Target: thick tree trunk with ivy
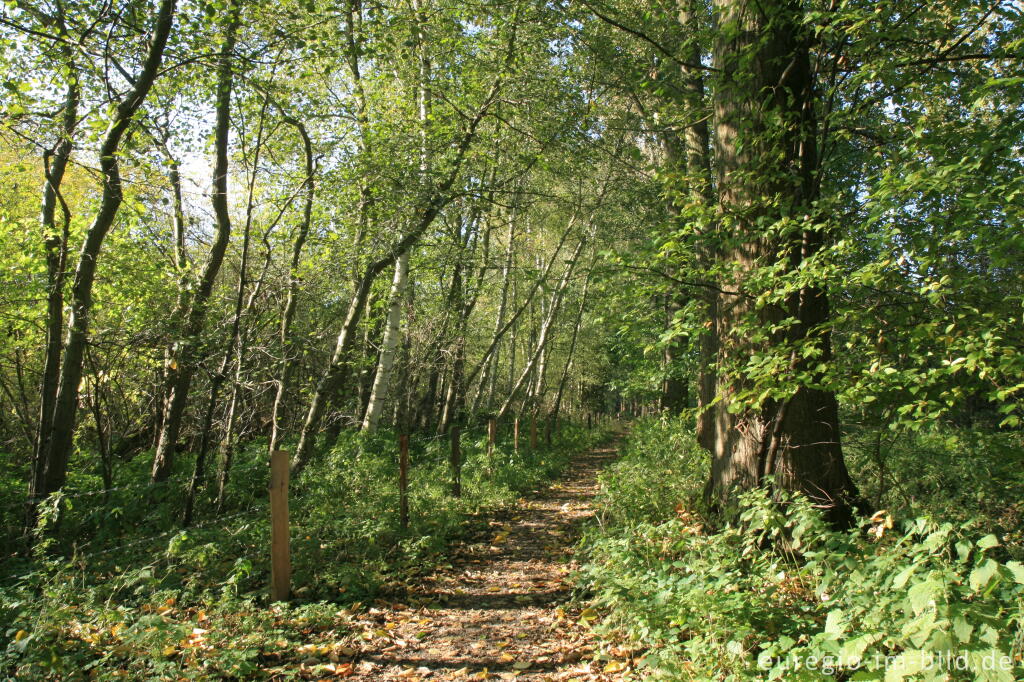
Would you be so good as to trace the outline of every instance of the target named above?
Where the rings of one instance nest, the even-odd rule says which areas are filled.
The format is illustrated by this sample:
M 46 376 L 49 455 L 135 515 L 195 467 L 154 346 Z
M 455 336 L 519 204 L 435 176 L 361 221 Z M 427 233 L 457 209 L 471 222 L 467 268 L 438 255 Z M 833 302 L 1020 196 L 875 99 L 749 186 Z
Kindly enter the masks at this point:
M 755 279 L 760 268 L 783 266 L 791 272 L 815 252 L 821 244 L 821 233 L 807 228 L 817 185 L 815 98 L 809 54 L 810 35 L 801 21 L 801 3 L 785 1 L 717 0 L 719 27 L 715 58 L 720 73 L 715 99 L 716 155 L 721 236 L 718 260 L 732 269 L 715 298 L 712 334 L 717 362 L 717 402 L 709 408 L 710 429 L 701 435 L 713 458 L 709 493 L 715 502 L 726 503 L 736 490 L 762 485 L 770 475 L 777 487 L 804 492 L 839 521 L 847 520 L 857 493 L 843 460 L 836 397 L 830 392 L 813 386 L 818 378 L 803 358 L 812 357 L 815 364 L 830 360 L 829 313 L 825 292 L 807 285 L 774 304 L 755 300 L 764 292 Z M 752 403 L 752 385 L 740 369 L 757 353 L 787 356 L 786 381 L 793 385 L 785 395 Z

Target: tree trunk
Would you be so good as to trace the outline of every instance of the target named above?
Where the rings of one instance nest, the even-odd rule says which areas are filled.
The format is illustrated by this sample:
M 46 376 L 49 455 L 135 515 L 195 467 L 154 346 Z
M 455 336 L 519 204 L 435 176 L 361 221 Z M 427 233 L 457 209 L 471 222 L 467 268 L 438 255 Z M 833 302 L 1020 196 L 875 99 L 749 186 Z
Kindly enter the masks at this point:
M 716 154 L 721 229 L 730 239 L 717 258 L 733 267 L 733 274 L 716 297 L 712 332 L 717 362 L 716 390 L 719 400 L 707 410 L 711 421 L 702 439 L 713 455 L 709 495 L 717 503 L 728 501 L 735 491 L 763 484 L 772 475 L 776 486 L 805 493 L 839 522 L 848 520 L 857 492 L 847 472 L 840 445 L 837 401 L 831 392 L 801 384 L 789 397 L 752 407 L 737 403 L 737 394 L 749 386 L 738 370 L 753 353 L 777 351 L 784 344 L 791 348 L 791 374 L 807 373 L 801 350 L 812 347 L 819 353 L 813 362 L 829 362 L 828 303 L 823 291 L 809 286 L 792 295 L 784 304 L 755 305 L 756 294 L 748 280 L 755 269 L 783 262 L 792 270 L 820 246 L 821 233 L 795 229 L 782 236 L 770 234 L 761 226 L 787 218 L 800 221 L 812 211 L 817 167 L 813 80 L 810 68 L 808 32 L 802 21 L 800 3 L 790 1 L 716 0 L 719 24 L 715 61 L 721 72 L 715 98 Z M 775 332 L 768 343 L 751 340 L 749 324 L 765 330 L 787 318 L 794 320 L 787 332 Z
M 59 190 L 73 149 L 73 136 L 77 127 L 80 89 L 76 65 L 69 45 L 65 45 L 62 49 L 68 71 L 66 91 L 61 120 L 60 136 L 53 149 L 44 153 L 45 180 L 40 217 L 46 254 L 47 274 L 47 313 L 45 323 L 46 338 L 40 392 L 39 420 L 34 441 L 33 457 L 29 483 L 29 503 L 25 522 L 27 531 L 35 525 L 37 505 L 48 492 L 45 481 L 49 443 L 53 428 L 54 409 L 59 383 L 62 343 L 65 275 L 71 214 Z M 58 3 L 56 21 L 61 33 L 65 33 L 62 6 Z M 62 225 L 59 231 L 56 222 L 56 211 L 59 203 L 62 214 Z
M 551 297 L 550 304 L 541 326 L 533 353 L 499 409 L 496 416 L 499 420 L 507 413 L 519 391 L 538 363 L 539 359 L 547 344 L 553 323 L 560 308 L 561 300 L 586 241 L 585 237 L 579 243 L 567 262 L 561 278 Z
M 362 424 L 362 430 L 373 433 L 382 414 L 384 402 L 389 392 L 390 380 L 400 336 L 400 325 L 404 291 L 408 276 L 409 255 L 408 251 L 397 259 L 390 295 L 386 326 L 382 343 L 382 348 L 365 415 Z
M 58 387 L 54 400 L 51 434 L 42 458 L 45 463 L 44 484 L 39 494 L 44 495 L 62 488 L 66 480 L 68 462 L 73 445 L 84 359 L 93 300 L 92 296 L 98 258 L 106 236 L 112 226 L 123 199 L 118 153 L 122 139 L 156 79 L 173 22 L 176 0 L 162 0 L 158 8 L 145 61 L 130 90 L 117 104 L 100 147 L 99 159 L 102 182 L 102 190 L 97 213 L 86 233 L 76 268 L 71 291 L 71 307 Z
M 238 0 L 233 0 L 228 7 L 225 22 L 225 35 L 218 60 L 218 70 L 216 90 L 215 159 L 212 202 L 216 221 L 216 233 L 208 259 L 195 292 L 191 298 L 182 331 L 182 340 L 176 344 L 170 384 L 170 391 L 165 404 L 161 431 L 154 457 L 150 479 L 155 483 L 166 480 L 171 473 L 178 444 L 178 439 L 191 385 L 196 369 L 197 346 L 204 326 L 208 301 L 227 249 L 231 228 L 227 197 L 228 151 L 231 96 L 233 81 L 232 62 L 240 15 Z
M 294 351 L 292 347 L 291 326 L 296 310 L 299 285 L 299 269 L 302 252 L 310 230 L 313 204 L 315 196 L 315 186 L 314 182 L 315 166 L 311 141 L 305 126 L 296 118 L 286 117 L 286 121 L 294 126 L 302 138 L 306 173 L 305 187 L 306 191 L 302 219 L 293 241 L 288 276 L 288 286 L 284 308 L 282 314 L 279 335 L 281 347 L 281 359 L 271 419 L 271 435 L 269 441 L 269 449 L 271 453 L 279 447 L 283 425 L 283 403 L 290 387 L 292 370 L 294 365 Z M 219 484 L 218 498 L 221 497 Z
M 591 266 L 585 279 L 580 302 L 575 321 L 565 364 L 561 375 L 555 400 L 551 413 L 551 421 L 556 429 L 562 402 L 570 371 L 572 367 L 577 346 L 578 338 L 586 308 L 593 271 L 593 266 Z

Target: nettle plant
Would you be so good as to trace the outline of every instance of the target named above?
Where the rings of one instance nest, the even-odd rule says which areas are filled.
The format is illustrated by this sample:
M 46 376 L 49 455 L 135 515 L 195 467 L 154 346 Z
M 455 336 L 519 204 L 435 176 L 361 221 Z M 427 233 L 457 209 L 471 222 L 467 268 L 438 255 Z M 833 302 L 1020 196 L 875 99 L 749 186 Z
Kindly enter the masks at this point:
M 658 525 L 640 524 L 609 533 L 591 543 L 591 560 L 583 571 L 601 605 L 612 609 L 606 624 L 650 645 L 643 663 L 656 675 L 674 679 L 768 679 L 943 680 L 950 679 L 1011 680 L 1020 678 L 1024 623 L 1024 564 L 1006 560 L 999 538 L 989 534 L 978 539 L 970 526 L 959 528 L 922 518 L 899 524 L 883 511 L 850 531 L 833 531 L 806 497 L 755 489 L 740 497 L 738 520 L 712 535 L 704 534 L 694 519 L 681 517 Z

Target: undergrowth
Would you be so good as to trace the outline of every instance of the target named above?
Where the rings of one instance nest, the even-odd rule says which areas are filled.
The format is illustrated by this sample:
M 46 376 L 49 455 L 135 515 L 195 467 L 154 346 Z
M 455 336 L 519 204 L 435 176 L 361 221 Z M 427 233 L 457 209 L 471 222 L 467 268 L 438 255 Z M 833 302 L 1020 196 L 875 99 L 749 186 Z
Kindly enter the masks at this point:
M 414 443 L 410 457 L 410 528 L 399 528 L 397 459 L 393 434 L 343 435 L 341 443 L 306 470 L 291 490 L 293 600 L 291 604 L 267 604 L 269 527 L 265 451 L 258 442 L 239 454 L 227 507 L 218 516 L 207 503 L 194 528 L 179 530 L 180 491 L 141 488 L 64 500 L 60 521 L 62 529 L 75 528 L 76 543 L 42 542 L 32 558 L 10 558 L 2 565 L 0 674 L 23 679 L 245 679 L 294 676 L 311 651 L 324 661 L 335 659 L 350 616 L 378 596 L 409 581 L 443 560 L 446 546 L 465 528 L 466 519 L 503 506 L 561 472 L 572 454 L 606 436 L 601 430 L 591 430 L 564 426 L 550 447 L 514 450 L 506 438 L 488 456 L 484 434 L 463 434 L 462 497 L 451 496 L 447 438 Z
M 712 533 L 707 530 L 700 499 L 709 464 L 685 420 L 649 419 L 635 424 L 621 459 L 602 475 L 596 523 L 582 540 L 585 562 L 578 578 L 605 614 L 601 628 L 628 638 L 645 651 L 640 663 L 641 672 L 666 679 L 715 680 L 1016 680 L 1024 674 L 1024 566 L 1020 562 L 1020 527 L 1007 527 L 1006 515 L 990 512 L 1016 504 L 1023 474 L 1019 435 L 989 434 L 986 439 L 950 431 L 916 435 L 886 451 L 884 478 L 889 488 L 876 498 L 889 506 L 850 531 L 832 531 L 806 499 L 794 494 L 772 501 L 763 489 L 744 494 L 737 518 Z M 848 447 L 850 464 L 861 480 L 875 474 L 876 452 Z M 950 483 L 960 476 L 969 483 L 987 475 L 987 498 Z

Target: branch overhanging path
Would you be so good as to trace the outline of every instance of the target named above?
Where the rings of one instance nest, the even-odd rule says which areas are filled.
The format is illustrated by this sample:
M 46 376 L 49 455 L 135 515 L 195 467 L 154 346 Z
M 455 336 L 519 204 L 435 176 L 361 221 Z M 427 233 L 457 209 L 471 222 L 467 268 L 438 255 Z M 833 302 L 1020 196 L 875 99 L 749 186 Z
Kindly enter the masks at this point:
M 346 651 L 354 680 L 469 680 L 473 679 L 574 680 L 619 680 L 622 671 L 605 672 L 604 665 L 591 660 L 601 646 L 576 604 L 571 603 L 574 546 L 582 525 L 593 516 L 592 499 L 597 492 L 597 473 L 617 456 L 615 441 L 574 456 L 562 478 L 520 499 L 514 507 L 491 514 L 450 552 L 449 563 L 365 611 L 350 615 L 351 640 Z

